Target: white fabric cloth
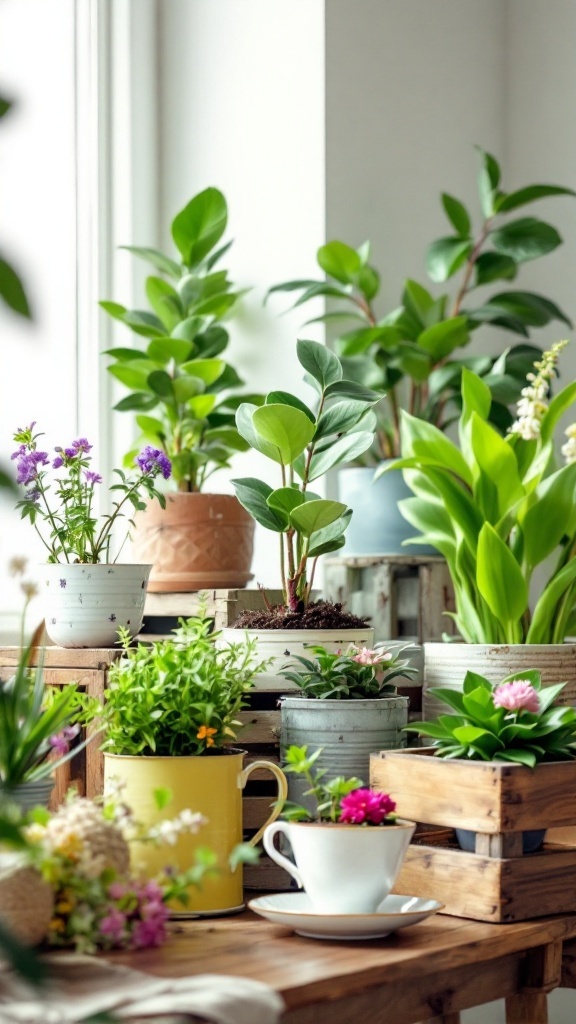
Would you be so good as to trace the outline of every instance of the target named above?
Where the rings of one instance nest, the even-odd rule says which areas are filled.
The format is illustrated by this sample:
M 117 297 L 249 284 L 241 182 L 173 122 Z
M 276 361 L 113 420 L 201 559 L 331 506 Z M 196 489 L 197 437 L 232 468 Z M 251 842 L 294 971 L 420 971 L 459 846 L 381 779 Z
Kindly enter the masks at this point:
M 48 983 L 41 989 L 34 988 L 10 971 L 0 972 L 0 1024 L 73 1024 L 98 1012 L 111 1011 L 117 1019 L 129 1021 L 143 1017 L 164 1016 L 168 1014 L 188 1014 L 215 1024 L 277 1024 L 284 1007 L 284 1001 L 271 987 L 253 980 L 230 976 L 206 974 L 175 979 L 158 978 L 96 958 L 71 954 L 59 954 L 42 958 L 48 966 Z

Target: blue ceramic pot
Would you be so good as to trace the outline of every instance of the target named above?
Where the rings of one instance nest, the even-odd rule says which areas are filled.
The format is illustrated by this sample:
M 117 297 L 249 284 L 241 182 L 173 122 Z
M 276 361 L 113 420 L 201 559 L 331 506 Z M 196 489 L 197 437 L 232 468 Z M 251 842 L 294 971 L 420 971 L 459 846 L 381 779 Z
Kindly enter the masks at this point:
M 351 467 L 340 471 L 338 477 L 339 500 L 349 506 L 354 513 L 345 535 L 345 545 L 341 552 L 344 555 L 439 555 L 438 550 L 426 545 L 403 545 L 403 541 L 418 533 L 403 517 L 398 507 L 398 502 L 405 498 L 412 497 L 412 493 L 405 482 L 400 471 L 388 473 L 373 482 L 375 468 L 365 467 Z

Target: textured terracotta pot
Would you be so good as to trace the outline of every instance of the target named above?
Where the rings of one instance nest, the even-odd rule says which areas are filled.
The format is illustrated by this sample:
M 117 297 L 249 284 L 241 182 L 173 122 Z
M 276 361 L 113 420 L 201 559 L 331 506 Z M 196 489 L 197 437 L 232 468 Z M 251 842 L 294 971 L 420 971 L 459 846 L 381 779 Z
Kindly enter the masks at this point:
M 255 522 L 233 495 L 185 493 L 168 494 L 166 509 L 162 509 L 157 501 L 150 502 L 145 511 L 135 513 L 135 527 L 132 538 L 132 553 L 135 561 L 151 562 L 153 566 L 148 589 L 152 592 L 183 592 L 209 588 L 243 588 L 252 577 L 251 570 Z

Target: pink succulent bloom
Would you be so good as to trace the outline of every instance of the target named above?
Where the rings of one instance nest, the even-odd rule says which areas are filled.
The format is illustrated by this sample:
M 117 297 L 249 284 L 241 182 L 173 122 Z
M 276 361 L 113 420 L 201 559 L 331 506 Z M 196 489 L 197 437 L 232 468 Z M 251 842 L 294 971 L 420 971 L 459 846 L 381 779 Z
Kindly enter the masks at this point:
M 369 666 L 374 666 L 391 660 L 392 656 L 390 652 L 386 651 L 378 651 L 374 649 L 363 648 L 353 657 L 353 661 L 359 664 Z
M 108 913 L 100 922 L 99 929 L 101 934 L 110 938 L 116 943 L 120 943 L 125 936 L 126 932 L 126 915 L 115 907 L 111 907 Z
M 511 711 L 517 711 L 524 710 L 535 713 L 540 712 L 540 705 L 538 693 L 528 681 L 519 679 L 501 684 L 494 690 L 493 701 L 495 706 Z
M 360 788 L 353 791 L 341 800 L 340 805 L 341 810 L 340 821 L 352 824 L 361 824 L 365 822 L 376 825 L 381 824 L 389 813 L 395 810 L 396 804 L 388 794 L 378 793 L 366 788 Z

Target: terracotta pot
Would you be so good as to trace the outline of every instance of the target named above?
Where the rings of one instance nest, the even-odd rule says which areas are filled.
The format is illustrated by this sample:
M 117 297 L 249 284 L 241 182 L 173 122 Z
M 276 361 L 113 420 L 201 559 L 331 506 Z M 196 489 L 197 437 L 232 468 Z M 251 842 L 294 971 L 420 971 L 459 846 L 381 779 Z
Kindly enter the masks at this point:
M 243 588 L 252 577 L 250 570 L 253 551 L 255 522 L 234 496 L 221 494 L 177 493 L 167 495 L 166 509 L 162 509 L 157 501 L 150 502 L 144 512 L 137 512 L 134 517 L 135 528 L 132 539 L 132 552 L 135 561 L 152 562 L 153 566 L 148 589 L 152 592 L 183 592 L 209 588 Z

